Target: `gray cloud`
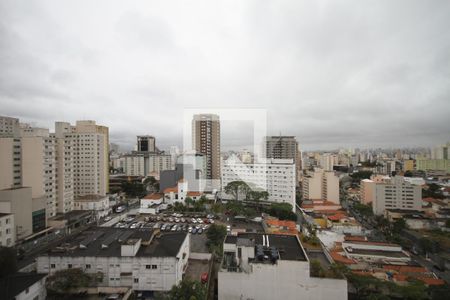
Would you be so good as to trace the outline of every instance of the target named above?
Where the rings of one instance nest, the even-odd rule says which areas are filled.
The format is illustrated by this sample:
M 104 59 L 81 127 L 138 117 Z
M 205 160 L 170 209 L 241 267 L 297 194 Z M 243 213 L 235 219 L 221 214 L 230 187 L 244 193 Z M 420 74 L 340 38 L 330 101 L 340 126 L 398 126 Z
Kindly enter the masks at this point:
M 360 3 L 356 1 L 230 1 L 218 3 L 209 1 L 186 2 L 140 1 L 129 3 L 114 1 L 48 1 L 26 1 L 9 0 L 0 2 L 0 114 L 20 117 L 25 122 L 52 128 L 54 120 L 94 119 L 110 128 L 111 140 L 131 149 L 137 134 L 154 134 L 163 149 L 173 144 L 182 145 L 183 108 L 267 108 L 269 134 L 296 135 L 304 149 L 333 148 L 341 146 L 429 146 L 449 140 L 450 86 L 450 38 L 448 34 L 450 7 L 449 1 L 377 1 Z M 247 131 L 247 125 L 223 124 L 223 147 L 246 147 L 251 137 Z

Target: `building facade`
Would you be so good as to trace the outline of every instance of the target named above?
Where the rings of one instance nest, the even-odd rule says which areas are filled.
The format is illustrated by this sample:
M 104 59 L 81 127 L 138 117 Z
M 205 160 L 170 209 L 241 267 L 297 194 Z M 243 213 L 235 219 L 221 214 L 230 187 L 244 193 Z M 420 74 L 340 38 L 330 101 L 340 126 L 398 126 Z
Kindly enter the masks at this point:
M 91 195 L 87 195 L 78 197 L 74 201 L 74 210 L 82 210 L 91 211 L 95 212 L 96 218 L 101 218 L 106 216 L 110 213 L 110 209 L 109 196 Z
M 406 180 L 401 176 L 394 176 L 396 177 L 389 178 L 375 184 L 374 191 L 374 197 L 372 202 L 373 212 L 377 215 L 383 215 L 386 209 L 421 210 L 422 210 L 422 186 L 413 184 Z
M 267 191 L 269 195 L 268 201 L 286 203 L 290 203 L 295 211 L 296 179 L 295 165 L 292 159 L 262 159 L 258 162 L 253 164 L 245 164 L 235 157 L 231 157 L 224 161 L 222 169 L 222 192 L 225 193 L 224 189 L 230 182 L 237 181 L 244 181 L 254 190 L 258 190 Z
M 90 274 L 102 274 L 102 280 L 99 286 L 120 287 L 129 287 L 137 291 L 169 291 L 173 286 L 181 282 L 190 254 L 189 246 L 190 242 L 189 234 L 183 232 L 165 233 L 149 230 L 136 230 L 99 227 L 93 231 L 78 235 L 70 241 L 70 246 L 66 244 L 61 246 L 57 252 L 37 257 L 37 273 L 42 274 L 53 274 L 59 270 L 74 268 L 79 268 Z
M 201 114 L 195 115 L 192 121 L 192 127 L 193 147 L 196 152 L 203 154 L 206 158 L 206 179 L 210 179 L 219 180 L 221 174 L 220 167 L 220 121 L 218 115 L 210 114 Z
M 308 172 L 303 178 L 302 184 L 303 198 L 306 200 L 324 200 L 332 202 L 338 204 L 340 203 L 339 196 L 339 179 L 334 171 L 325 171 L 321 169 L 316 169 L 312 172 Z
M 5 247 L 11 247 L 15 245 L 16 236 L 15 233 L 15 228 L 14 215 L 9 213 L 0 213 L 0 246 Z
M 347 299 L 347 279 L 318 278 L 310 275 L 310 263 L 308 257 L 296 235 L 254 234 L 241 233 L 236 236 L 227 236 L 224 242 L 223 251 L 223 260 L 218 273 L 218 299 L 222 300 L 255 299 L 311 299 Z

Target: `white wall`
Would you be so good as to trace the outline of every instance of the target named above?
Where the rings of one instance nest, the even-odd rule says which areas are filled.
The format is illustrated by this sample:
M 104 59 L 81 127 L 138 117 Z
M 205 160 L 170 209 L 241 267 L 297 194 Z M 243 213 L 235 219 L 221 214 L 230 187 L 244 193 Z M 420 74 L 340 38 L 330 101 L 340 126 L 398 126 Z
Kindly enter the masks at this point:
M 306 299 L 310 300 L 317 299 L 332 299 L 334 300 L 347 299 L 347 284 L 346 280 L 342 280 L 319 278 L 311 278 L 309 274 L 309 262 L 287 261 L 278 260 L 277 265 L 257 263 L 251 265 L 252 269 L 251 273 L 223 272 L 218 272 L 218 295 L 219 300 L 230 300 L 253 299 L 264 300 L 281 299 L 285 300 L 292 299 Z

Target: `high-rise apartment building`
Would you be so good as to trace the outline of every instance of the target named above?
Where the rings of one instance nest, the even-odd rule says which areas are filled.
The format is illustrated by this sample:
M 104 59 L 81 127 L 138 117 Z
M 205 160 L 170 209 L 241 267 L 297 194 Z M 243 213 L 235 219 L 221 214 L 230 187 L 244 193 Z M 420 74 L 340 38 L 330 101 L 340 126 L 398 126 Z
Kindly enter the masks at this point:
M 18 137 L 20 133 L 20 129 L 19 120 L 18 118 L 14 118 L 2 116 L 0 116 L 0 137 Z
M 156 152 L 156 148 L 155 137 L 149 135 L 146 135 L 142 136 L 137 136 L 137 151 L 140 152 Z
M 57 205 L 56 193 L 57 189 L 56 181 L 55 140 L 51 137 L 48 129 L 32 127 L 26 124 L 21 124 L 20 132 L 21 140 L 21 148 L 22 186 L 31 187 L 32 191 L 32 198 L 35 199 L 44 197 L 46 202 L 46 216 L 49 218 L 56 215 Z
M 421 186 L 412 183 L 406 180 L 401 176 L 396 176 L 392 178 L 387 178 L 384 180 L 375 184 L 374 193 L 372 204 L 374 214 L 379 215 L 383 215 L 387 209 L 417 210 L 422 210 L 422 190 Z
M 295 212 L 295 193 L 296 189 L 295 176 L 295 165 L 292 159 L 261 159 L 253 164 L 245 164 L 235 157 L 231 157 L 225 161 L 222 170 L 222 188 L 224 189 L 230 182 L 237 181 L 244 181 L 253 189 L 259 191 L 268 191 L 268 201 L 275 202 L 288 203 L 292 205 Z
M 298 143 L 295 136 L 283 136 L 267 136 L 265 139 L 265 146 L 264 144 L 266 158 L 285 159 L 292 159 L 296 165 L 296 182 L 298 182 L 300 171 L 302 166 Z
M 302 188 L 303 194 L 303 198 L 309 200 L 324 200 L 339 204 L 339 179 L 334 171 L 325 171 L 321 169 L 316 169 L 312 172 L 308 172 L 306 176 L 303 177 Z
M 55 140 L 56 165 L 57 195 L 57 213 L 66 213 L 74 209 L 74 139 L 72 136 L 72 127 L 70 123 L 62 122 L 55 122 L 55 132 L 53 136 Z
M 295 163 L 298 153 L 298 144 L 296 140 L 295 136 L 267 136 L 265 140 L 266 158 L 285 159 L 294 159 Z
M 109 156 L 108 152 L 109 140 L 108 127 L 96 125 L 95 121 L 77 121 L 75 126 L 72 128 L 72 132 L 68 137 L 73 139 L 74 179 L 74 197 L 89 195 L 105 195 L 109 190 L 108 179 L 109 181 L 109 166 L 108 162 Z
M 192 122 L 192 127 L 193 149 L 206 156 L 206 179 L 213 179 L 220 180 L 220 121 L 218 115 L 210 114 L 199 114 L 194 116 Z

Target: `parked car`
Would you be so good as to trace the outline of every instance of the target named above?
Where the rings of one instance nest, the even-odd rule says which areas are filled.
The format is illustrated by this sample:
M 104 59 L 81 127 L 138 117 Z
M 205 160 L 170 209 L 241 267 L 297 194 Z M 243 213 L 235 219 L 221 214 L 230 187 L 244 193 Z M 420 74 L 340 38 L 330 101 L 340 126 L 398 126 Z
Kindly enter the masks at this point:
M 194 226 L 194 229 L 193 227 L 191 233 L 194 234 L 198 231 L 197 230 Z
M 202 234 L 203 233 L 203 229 L 201 228 L 200 227 L 197 231 L 197 234 Z

